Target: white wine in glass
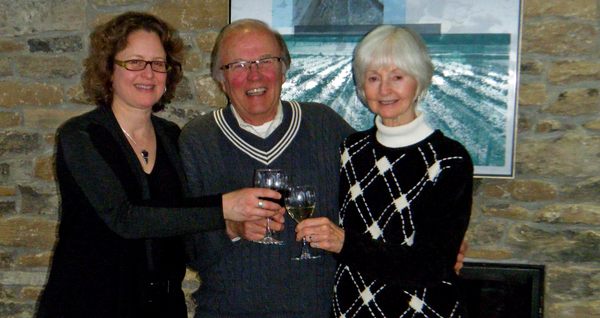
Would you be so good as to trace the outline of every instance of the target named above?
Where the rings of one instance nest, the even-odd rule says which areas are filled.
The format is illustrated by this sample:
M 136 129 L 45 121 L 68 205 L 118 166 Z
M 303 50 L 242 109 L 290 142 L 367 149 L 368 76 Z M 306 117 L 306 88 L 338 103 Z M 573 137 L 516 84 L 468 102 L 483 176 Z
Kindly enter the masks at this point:
M 316 203 L 315 186 L 291 186 L 286 189 L 288 190 L 284 199 L 286 209 L 291 218 L 298 222 L 311 217 L 314 211 Z M 301 255 L 293 260 L 301 260 L 314 259 L 320 257 L 311 255 L 305 238 L 303 238 Z

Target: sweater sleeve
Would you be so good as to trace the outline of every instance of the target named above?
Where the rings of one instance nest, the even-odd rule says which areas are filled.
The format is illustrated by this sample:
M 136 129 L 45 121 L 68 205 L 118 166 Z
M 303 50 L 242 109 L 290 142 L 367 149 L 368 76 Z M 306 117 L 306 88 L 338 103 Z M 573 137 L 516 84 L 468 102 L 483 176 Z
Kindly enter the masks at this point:
M 447 168 L 440 175 L 430 196 L 424 199 L 423 209 L 412 214 L 418 232 L 412 246 L 407 246 L 400 234 L 396 239 L 390 238 L 385 241 L 373 239 L 369 233 L 360 233 L 349 229 L 345 229 L 345 240 L 341 252 L 335 256 L 341 262 L 357 270 L 366 276 L 390 283 L 414 287 L 424 287 L 454 276 L 453 266 L 469 222 L 472 200 L 472 182 L 473 166 L 467 153 L 465 157 L 458 163 Z M 348 189 L 342 189 L 342 194 L 347 193 Z
M 56 159 L 57 178 L 62 193 L 64 189 L 83 197 L 78 201 L 90 205 L 92 210 L 112 231 L 125 238 L 164 237 L 224 228 L 221 200 L 220 196 L 188 199 L 184 202 L 172 202 L 168 205 L 163 205 L 147 200 L 133 200 L 127 196 L 126 186 L 122 182 L 137 182 L 131 171 L 117 141 L 104 129 L 105 135 L 92 137 L 93 133 L 81 125 L 70 124 L 58 130 Z M 95 143 L 92 138 L 101 139 Z M 64 215 L 69 213 L 63 210 Z M 107 157 L 111 158 L 109 164 Z M 99 144 L 103 149 L 98 149 Z

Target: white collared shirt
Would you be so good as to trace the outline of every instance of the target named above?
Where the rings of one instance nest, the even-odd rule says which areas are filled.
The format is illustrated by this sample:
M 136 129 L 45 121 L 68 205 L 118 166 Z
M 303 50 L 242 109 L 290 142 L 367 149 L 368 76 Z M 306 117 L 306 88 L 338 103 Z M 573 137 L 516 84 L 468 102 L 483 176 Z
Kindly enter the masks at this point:
M 409 146 L 417 143 L 423 140 L 433 133 L 434 131 L 426 122 L 424 113 L 421 111 L 416 111 L 417 116 L 414 120 L 407 124 L 394 127 L 390 127 L 383 125 L 381 117 L 378 115 L 375 119 L 375 124 L 377 128 L 376 137 L 378 142 L 387 147 L 392 148 L 397 148 Z
M 231 108 L 235 118 L 236 118 L 239 125 L 242 129 L 262 138 L 266 138 L 282 123 L 283 117 L 283 112 L 281 102 L 279 102 L 276 115 L 274 119 L 259 126 L 255 126 L 247 123 L 240 117 L 233 106 L 233 104 Z

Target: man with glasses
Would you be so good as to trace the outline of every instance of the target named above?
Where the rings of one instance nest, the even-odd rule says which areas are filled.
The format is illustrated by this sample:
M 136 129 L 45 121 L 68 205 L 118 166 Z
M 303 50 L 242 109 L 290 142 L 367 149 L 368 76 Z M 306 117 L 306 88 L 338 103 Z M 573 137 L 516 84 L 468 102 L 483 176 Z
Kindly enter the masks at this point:
M 277 168 L 291 174 L 294 184 L 316 186 L 317 201 L 313 217 L 325 216 L 337 220 L 338 203 L 339 156 L 338 148 L 342 140 L 354 130 L 336 113 L 323 104 L 286 102 L 279 99 L 290 63 L 290 56 L 282 37 L 269 29 L 267 25 L 255 20 L 239 20 L 224 28 L 218 36 L 211 58 L 212 77 L 220 84 L 229 101 L 227 107 L 196 119 L 186 125 L 180 138 L 180 147 L 192 195 L 207 193 L 222 193 L 242 187 L 252 186 L 254 168 Z M 254 242 L 264 237 L 266 222 L 227 223 L 227 230 L 187 237 L 187 248 L 191 261 L 187 264 L 200 274 L 201 286 L 194 296 L 197 305 L 195 317 L 329 317 L 331 307 L 335 261 L 332 256 L 319 250 L 312 251 L 322 256 L 311 260 L 291 260 L 300 254 L 301 243 L 295 241 L 295 222 L 285 214 L 270 222 L 279 240 L 285 241 L 283 245 L 268 245 Z

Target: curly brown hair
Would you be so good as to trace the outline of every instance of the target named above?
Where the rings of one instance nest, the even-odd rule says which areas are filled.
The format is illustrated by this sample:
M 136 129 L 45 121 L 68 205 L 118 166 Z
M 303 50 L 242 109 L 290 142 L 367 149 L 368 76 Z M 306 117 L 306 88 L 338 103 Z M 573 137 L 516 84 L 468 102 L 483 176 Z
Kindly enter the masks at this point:
M 134 32 L 140 30 L 156 33 L 160 39 L 167 56 L 167 63 L 173 68 L 167 73 L 166 91 L 160 99 L 151 109 L 155 112 L 161 111 L 174 96 L 176 86 L 183 78 L 182 64 L 184 63 L 184 44 L 177 31 L 164 21 L 150 14 L 139 12 L 126 12 L 95 28 L 90 35 L 90 41 L 89 56 L 83 61 L 84 69 L 82 83 L 85 93 L 101 107 L 110 108 L 113 100 L 112 77 L 115 66 L 114 62 L 116 54 L 126 48 L 128 36 Z

